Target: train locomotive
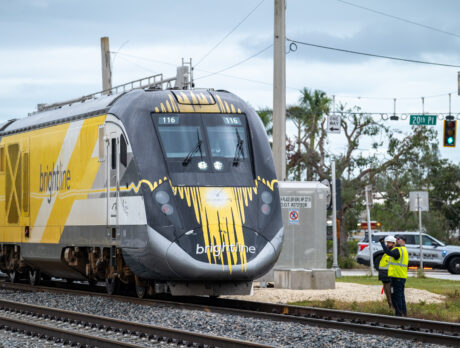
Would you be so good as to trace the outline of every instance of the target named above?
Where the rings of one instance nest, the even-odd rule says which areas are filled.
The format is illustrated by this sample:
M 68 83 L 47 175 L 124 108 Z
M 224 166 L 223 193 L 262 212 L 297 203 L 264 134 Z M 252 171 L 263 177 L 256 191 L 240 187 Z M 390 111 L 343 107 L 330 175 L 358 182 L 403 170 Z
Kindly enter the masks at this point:
M 199 295 L 250 294 L 253 280 L 270 270 L 280 254 L 283 237 L 283 229 L 278 188 L 271 151 L 265 130 L 256 112 L 238 97 L 228 91 L 140 88 L 117 94 L 105 95 L 47 107 L 24 118 L 6 122 L 0 126 L 0 271 L 7 273 L 12 282 L 25 277 L 34 285 L 44 278 L 56 277 L 72 281 L 105 282 L 107 293 L 114 294 L 123 285 L 134 285 L 138 295 L 167 292 L 173 295 Z

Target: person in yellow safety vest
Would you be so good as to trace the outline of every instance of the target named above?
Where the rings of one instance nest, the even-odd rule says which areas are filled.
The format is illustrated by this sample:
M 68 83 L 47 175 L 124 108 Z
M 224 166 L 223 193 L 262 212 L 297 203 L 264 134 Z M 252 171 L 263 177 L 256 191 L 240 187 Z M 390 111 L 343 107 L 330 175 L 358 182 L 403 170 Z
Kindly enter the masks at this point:
M 391 293 L 390 284 L 390 280 L 388 274 L 390 256 L 384 253 L 380 260 L 378 268 L 379 270 L 379 274 L 378 278 L 383 284 L 383 290 L 387 299 L 388 304 L 391 309 L 392 307 Z M 395 237 L 390 235 L 390 236 L 385 237 L 384 241 L 389 250 L 393 249 L 396 241 Z
M 396 316 L 407 316 L 407 311 L 404 292 L 408 266 L 408 253 L 405 244 L 406 238 L 402 235 L 396 235 L 396 247 L 391 250 L 384 244 L 384 238 L 379 239 L 385 254 L 390 255 L 388 274 L 390 281 L 392 303 L 394 307 Z

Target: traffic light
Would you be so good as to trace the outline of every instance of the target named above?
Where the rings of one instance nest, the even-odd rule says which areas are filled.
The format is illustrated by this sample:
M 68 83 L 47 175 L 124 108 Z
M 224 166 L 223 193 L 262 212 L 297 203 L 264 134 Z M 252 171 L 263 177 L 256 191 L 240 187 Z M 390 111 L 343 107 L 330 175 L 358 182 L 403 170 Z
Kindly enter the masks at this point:
M 455 147 L 456 145 L 456 125 L 457 121 L 455 120 L 445 120 L 444 123 L 443 144 L 444 147 Z

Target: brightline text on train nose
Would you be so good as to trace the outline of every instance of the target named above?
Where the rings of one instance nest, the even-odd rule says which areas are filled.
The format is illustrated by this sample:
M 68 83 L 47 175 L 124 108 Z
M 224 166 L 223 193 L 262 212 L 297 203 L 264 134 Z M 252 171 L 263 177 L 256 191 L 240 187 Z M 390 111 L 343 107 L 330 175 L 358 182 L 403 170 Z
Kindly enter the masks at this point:
M 212 252 L 213 256 L 218 257 L 223 253 L 226 252 L 239 252 L 243 251 L 248 252 L 252 254 L 256 254 L 256 250 L 255 246 L 239 245 L 238 243 L 236 244 L 237 245 L 233 244 L 228 245 L 224 243 L 221 245 L 214 245 L 202 246 L 198 244 L 196 246 L 196 255 L 207 253 L 208 251 Z

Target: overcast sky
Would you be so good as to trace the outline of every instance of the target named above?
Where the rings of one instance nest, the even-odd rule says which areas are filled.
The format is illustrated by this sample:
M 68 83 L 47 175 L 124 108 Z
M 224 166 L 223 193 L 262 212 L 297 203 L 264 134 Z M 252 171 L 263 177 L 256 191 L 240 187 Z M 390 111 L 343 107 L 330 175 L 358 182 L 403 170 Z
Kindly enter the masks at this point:
M 134 0 L 130 1 L 108 0 L 0 0 L 0 120 L 23 117 L 35 109 L 38 103 L 50 103 L 77 97 L 101 90 L 100 36 L 109 36 L 112 55 L 114 85 L 159 73 L 172 77 L 182 58 L 192 58 L 197 65 L 195 69 L 196 86 L 230 90 L 257 108 L 272 106 L 273 49 L 269 48 L 261 54 L 221 74 L 206 77 L 209 73 L 221 70 L 252 56 L 273 43 L 273 0 L 236 0 L 228 1 L 206 0 Z M 460 2 L 455 0 L 366 0 L 345 0 L 355 4 L 438 29 L 437 31 L 355 7 L 338 0 L 287 0 L 286 27 L 287 38 L 315 44 L 370 53 L 460 66 Z M 421 97 L 425 97 L 424 113 L 444 113 L 449 111 L 448 93 L 452 93 L 452 112 L 460 114 L 460 98 L 457 94 L 457 72 L 460 68 L 433 66 L 380 59 L 297 45 L 297 50 L 287 54 L 287 104 L 297 103 L 300 88 L 320 89 L 349 106 L 357 105 L 367 112 L 393 113 L 393 98 L 397 98 L 396 112 L 422 113 Z M 452 149 L 441 149 L 442 156 L 459 164 L 460 150 L 458 146 Z M 340 151 L 344 140 L 338 135 L 332 135 L 329 146 L 332 151 Z M 214 50 L 205 57 L 211 49 L 252 11 L 251 15 Z M 408 120 L 401 120 L 391 125 L 408 132 Z M 441 134 L 442 123 L 439 119 L 436 128 Z

